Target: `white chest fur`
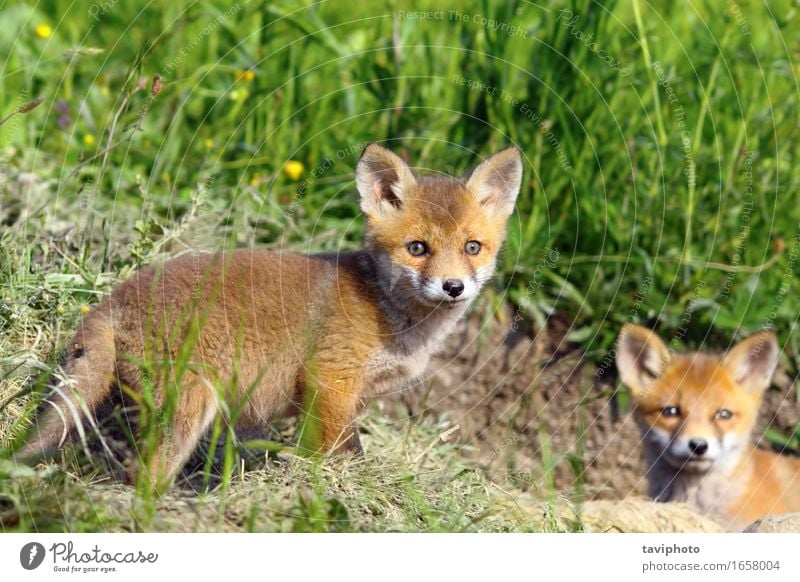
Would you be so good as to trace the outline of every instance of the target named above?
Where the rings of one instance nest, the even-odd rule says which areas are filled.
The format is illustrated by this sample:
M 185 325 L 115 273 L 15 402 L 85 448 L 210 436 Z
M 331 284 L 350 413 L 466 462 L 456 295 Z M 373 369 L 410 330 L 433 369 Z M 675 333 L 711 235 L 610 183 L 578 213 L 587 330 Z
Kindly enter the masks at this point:
M 443 309 L 418 322 L 404 324 L 387 344 L 373 351 L 366 363 L 364 371 L 368 391 L 375 395 L 403 389 L 423 376 L 433 355 L 439 351 L 444 341 L 451 332 L 468 306 L 460 305 L 450 309 Z

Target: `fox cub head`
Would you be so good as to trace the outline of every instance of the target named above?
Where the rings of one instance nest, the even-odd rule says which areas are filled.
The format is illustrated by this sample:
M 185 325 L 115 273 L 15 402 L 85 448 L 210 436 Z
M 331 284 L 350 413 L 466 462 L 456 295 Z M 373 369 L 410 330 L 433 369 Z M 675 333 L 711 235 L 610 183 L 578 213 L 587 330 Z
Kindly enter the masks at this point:
M 757 417 L 763 391 L 768 387 L 778 360 L 779 348 L 774 334 L 766 332 L 756 334 L 736 345 L 722 357 L 700 354 L 672 354 L 663 341 L 647 328 L 627 324 L 622 330 L 618 340 L 616 362 L 622 381 L 629 389 L 635 403 L 646 446 L 662 460 L 679 469 L 697 472 L 707 472 L 715 463 L 734 462 L 740 450 L 749 446 L 751 432 Z
M 360 198 L 360 206 L 366 218 L 366 245 L 375 259 L 384 290 L 404 304 L 412 303 L 422 307 L 451 306 L 474 299 L 480 289 L 493 275 L 497 255 L 505 237 L 506 223 L 514 208 L 522 177 L 522 165 L 519 151 L 515 147 L 502 150 L 483 162 L 463 181 L 444 175 L 417 177 L 402 159 L 383 147 L 371 143 L 363 153 L 356 168 L 356 183 Z

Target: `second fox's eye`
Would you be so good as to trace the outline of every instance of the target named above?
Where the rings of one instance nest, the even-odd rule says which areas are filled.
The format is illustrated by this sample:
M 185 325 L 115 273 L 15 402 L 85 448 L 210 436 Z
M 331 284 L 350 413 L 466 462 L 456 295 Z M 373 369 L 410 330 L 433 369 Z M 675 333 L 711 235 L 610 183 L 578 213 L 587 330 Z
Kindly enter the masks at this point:
M 406 246 L 409 253 L 413 256 L 422 256 L 428 252 L 428 247 L 424 242 L 420 241 L 413 241 Z
M 480 252 L 481 248 L 481 243 L 473 240 L 474 241 L 468 241 L 465 246 L 465 252 L 470 255 L 476 255 Z
M 715 419 L 718 420 L 728 420 L 732 418 L 733 414 L 730 410 L 726 409 L 719 409 L 715 414 Z
M 680 416 L 681 412 L 680 408 L 675 406 L 666 406 L 661 409 L 661 414 L 666 417 L 675 417 Z

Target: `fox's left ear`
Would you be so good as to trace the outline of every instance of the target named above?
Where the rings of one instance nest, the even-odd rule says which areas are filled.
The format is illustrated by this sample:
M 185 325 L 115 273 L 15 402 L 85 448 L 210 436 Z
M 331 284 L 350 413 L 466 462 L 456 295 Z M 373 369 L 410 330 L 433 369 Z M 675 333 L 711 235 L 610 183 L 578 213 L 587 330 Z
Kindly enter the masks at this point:
M 662 375 L 672 359 L 668 348 L 664 342 L 651 330 L 641 326 L 632 324 L 625 324 L 622 329 L 617 340 L 616 353 L 616 365 L 622 381 L 629 389 L 633 397 L 637 400 L 645 398 L 648 390 L 657 379 Z
M 520 152 L 517 148 L 512 146 L 494 154 L 477 166 L 470 176 L 467 182 L 467 188 L 476 195 L 482 204 L 493 212 L 499 218 L 506 218 L 512 214 L 521 184 L 523 170 Z
M 409 166 L 400 158 L 389 150 L 373 143 L 366 146 L 356 167 L 356 184 L 360 197 L 360 207 L 367 216 L 384 214 L 400 207 L 404 199 L 413 193 L 417 186 L 416 180 Z
M 734 379 L 741 388 L 752 394 L 759 394 L 768 387 L 778 362 L 779 350 L 776 336 L 769 332 L 760 332 L 750 337 L 733 347 L 723 358 L 722 364 L 732 375 Z

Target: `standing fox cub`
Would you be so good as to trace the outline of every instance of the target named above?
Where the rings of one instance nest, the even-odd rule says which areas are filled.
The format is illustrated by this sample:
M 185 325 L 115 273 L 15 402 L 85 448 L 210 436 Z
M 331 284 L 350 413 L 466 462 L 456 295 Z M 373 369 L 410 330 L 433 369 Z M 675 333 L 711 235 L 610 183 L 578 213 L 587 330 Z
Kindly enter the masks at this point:
M 622 381 L 631 391 L 644 441 L 651 497 L 661 501 L 685 501 L 699 511 L 720 518 L 732 529 L 739 529 L 762 516 L 800 510 L 800 460 L 755 448 L 750 439 L 761 403 L 763 391 L 768 387 L 778 360 L 779 349 L 774 335 L 766 332 L 759 333 L 738 344 L 721 358 L 699 353 L 673 355 L 654 333 L 640 326 L 626 325 L 619 336 L 617 352 L 617 365 Z
M 279 415 L 300 410 L 314 421 L 314 450 L 361 450 L 355 419 L 363 398 L 403 388 L 422 375 L 431 357 L 494 272 L 496 260 L 521 185 L 522 165 L 518 149 L 509 147 L 484 161 L 464 181 L 444 176 L 416 177 L 403 159 L 373 143 L 365 149 L 356 167 L 356 184 L 366 222 L 366 243 L 363 251 L 343 254 L 300 255 L 248 250 L 183 257 L 143 270 L 120 285 L 86 316 L 66 350 L 65 381 L 56 385 L 41 407 L 32 436 L 17 452 L 17 457 L 34 459 L 58 447 L 116 388 L 149 405 L 159 419 L 170 406 L 163 435 L 149 445 L 154 453 L 143 457 L 129 470 L 129 481 L 141 478 L 159 488 L 168 487 L 218 413 L 235 416 L 236 429 L 257 430 Z M 146 363 L 160 363 L 161 374 L 148 371 Z

